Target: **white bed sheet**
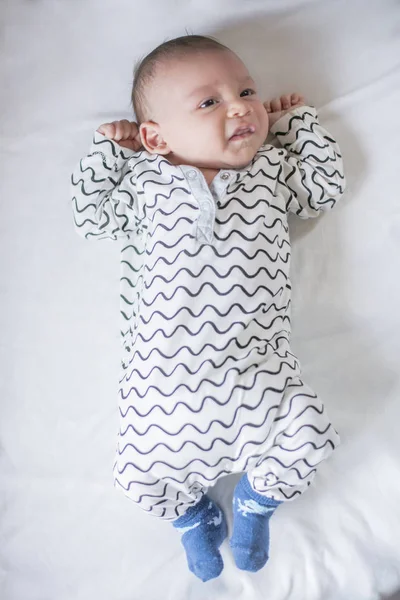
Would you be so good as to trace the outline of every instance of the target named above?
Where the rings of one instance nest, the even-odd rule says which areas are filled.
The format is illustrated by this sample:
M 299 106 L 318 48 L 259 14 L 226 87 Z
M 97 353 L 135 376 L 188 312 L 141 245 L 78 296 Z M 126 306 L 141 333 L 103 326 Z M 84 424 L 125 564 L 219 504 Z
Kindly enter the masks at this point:
M 237 0 L 115 0 L 111 2 L 91 0 L 3 0 L 0 6 L 2 51 L 0 61 L 1 204 L 1 284 L 0 557 L 0 600 L 375 600 L 400 588 L 400 317 L 400 196 L 399 192 L 400 6 L 395 0 L 316 2 Z M 168 37 L 184 34 L 186 30 L 215 35 L 241 54 L 259 78 L 265 97 L 298 89 L 319 108 L 322 120 L 341 143 L 348 179 L 347 194 L 335 211 L 315 223 L 293 222 L 294 346 L 302 361 L 305 378 L 319 392 L 342 436 L 342 446 L 321 469 L 315 485 L 300 499 L 281 508 L 272 520 L 271 557 L 267 568 L 253 576 L 235 569 L 227 544 L 222 548 L 226 567 L 220 578 L 204 585 L 188 572 L 179 539 L 170 526 L 145 515 L 113 488 L 111 472 L 117 427 L 118 325 L 118 245 L 106 242 L 88 243 L 73 232 L 69 193 L 69 174 L 90 143 L 92 131 L 103 121 L 130 117 L 129 101 L 132 61 Z M 230 515 L 230 499 L 235 479 L 229 478 L 219 483 L 213 493 Z

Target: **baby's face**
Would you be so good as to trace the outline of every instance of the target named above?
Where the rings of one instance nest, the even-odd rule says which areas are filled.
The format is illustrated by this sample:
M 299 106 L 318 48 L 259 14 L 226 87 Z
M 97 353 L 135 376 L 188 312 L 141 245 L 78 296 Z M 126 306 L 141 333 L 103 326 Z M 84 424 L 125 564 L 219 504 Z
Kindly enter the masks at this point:
M 255 85 L 245 66 L 236 55 L 228 51 L 207 51 L 163 63 L 157 68 L 156 74 L 147 95 L 151 118 L 157 125 L 160 137 L 164 142 L 166 147 L 153 150 L 164 155 L 175 164 L 187 164 L 205 168 L 240 168 L 246 166 L 253 158 L 267 137 L 268 129 L 268 115 L 259 96 Z

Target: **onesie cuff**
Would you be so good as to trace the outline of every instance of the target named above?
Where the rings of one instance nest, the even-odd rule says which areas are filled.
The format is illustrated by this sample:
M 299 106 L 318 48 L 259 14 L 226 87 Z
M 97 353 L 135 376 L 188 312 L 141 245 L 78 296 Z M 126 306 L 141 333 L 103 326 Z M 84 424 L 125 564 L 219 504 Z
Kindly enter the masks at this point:
M 101 155 L 104 163 L 107 167 L 116 171 L 120 170 L 123 166 L 135 153 L 134 151 L 121 146 L 116 142 L 109 139 L 98 131 L 94 131 L 92 144 L 89 153 L 90 155 L 97 154 Z
M 243 489 L 248 495 L 252 499 L 262 505 L 275 507 L 281 504 L 282 502 L 270 497 L 263 495 L 260 493 L 255 491 L 251 486 L 247 472 L 242 477 L 239 483 L 242 485 Z

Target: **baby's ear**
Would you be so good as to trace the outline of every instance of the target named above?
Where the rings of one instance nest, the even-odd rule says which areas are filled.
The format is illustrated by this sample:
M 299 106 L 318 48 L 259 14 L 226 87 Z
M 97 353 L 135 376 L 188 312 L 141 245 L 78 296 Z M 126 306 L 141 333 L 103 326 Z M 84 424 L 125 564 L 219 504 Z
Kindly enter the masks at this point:
M 161 134 L 159 125 L 157 123 L 150 121 L 145 121 L 140 126 L 140 134 L 143 145 L 149 153 L 156 154 L 166 155 L 170 153 L 170 148 L 164 140 Z

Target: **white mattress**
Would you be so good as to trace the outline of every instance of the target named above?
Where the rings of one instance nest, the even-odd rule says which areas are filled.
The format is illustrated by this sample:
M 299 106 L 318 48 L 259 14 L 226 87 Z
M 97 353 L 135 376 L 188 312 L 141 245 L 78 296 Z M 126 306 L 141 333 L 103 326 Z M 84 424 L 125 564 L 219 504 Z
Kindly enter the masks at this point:
M 1 148 L 1 283 L 0 558 L 0 600 L 375 600 L 400 588 L 400 270 L 399 117 L 400 95 L 400 4 L 394 0 L 347 0 L 310 2 L 250 0 L 162 0 L 101 2 L 94 0 L 5 0 L 0 7 L 2 35 L 0 117 Z M 348 178 L 347 194 L 338 208 L 315 223 L 292 221 L 294 298 L 293 345 L 302 362 L 305 379 L 320 393 L 342 438 L 342 446 L 321 469 L 315 484 L 302 498 L 281 508 L 272 519 L 271 557 L 267 567 L 255 575 L 237 571 L 226 543 L 222 549 L 226 567 L 221 577 L 204 585 L 188 572 L 178 534 L 170 526 L 145 515 L 112 486 L 112 468 L 118 423 L 116 392 L 119 363 L 118 298 L 118 244 L 85 242 L 73 232 L 68 180 L 75 163 L 88 148 L 93 130 L 103 121 L 130 117 L 129 100 L 133 61 L 163 40 L 188 31 L 215 35 L 241 54 L 259 79 L 265 98 L 294 90 L 304 93 L 341 144 Z M 213 492 L 231 517 L 230 500 L 235 479 L 222 480 Z

